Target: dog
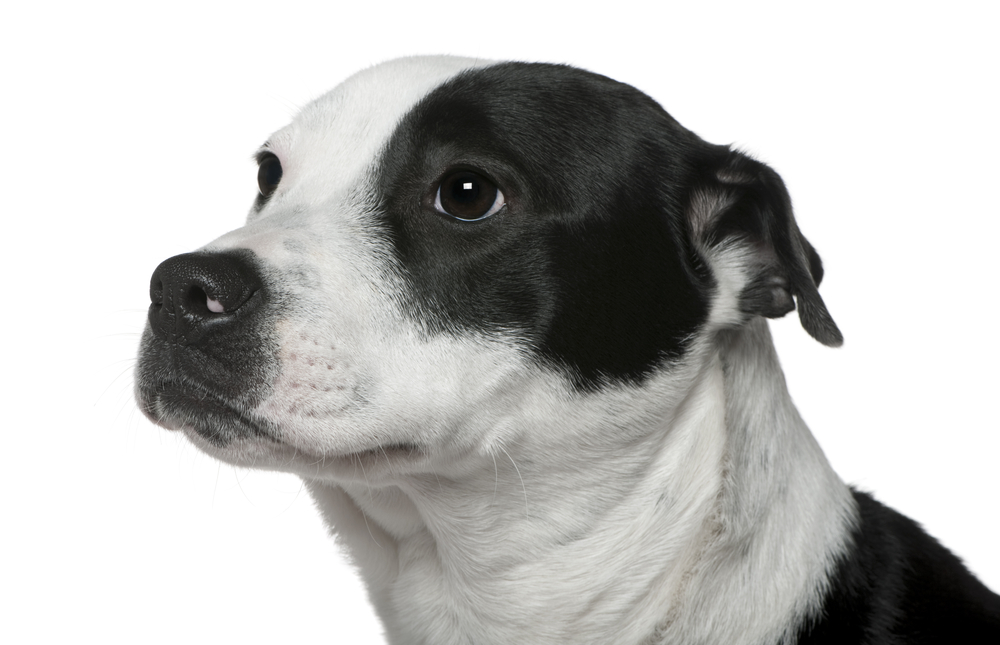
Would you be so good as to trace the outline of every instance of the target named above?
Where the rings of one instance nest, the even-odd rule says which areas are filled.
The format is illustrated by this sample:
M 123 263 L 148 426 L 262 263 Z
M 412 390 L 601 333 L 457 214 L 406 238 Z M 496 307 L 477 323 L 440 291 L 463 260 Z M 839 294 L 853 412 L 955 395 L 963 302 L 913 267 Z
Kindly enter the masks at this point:
M 570 66 L 415 56 L 362 70 L 307 107 L 257 151 L 259 193 L 245 224 L 197 251 L 167 259 L 152 273 L 150 306 L 136 369 L 137 404 L 154 423 L 183 433 L 199 448 L 227 464 L 298 473 L 334 535 L 358 568 L 391 644 L 697 644 L 1000 643 L 1000 600 L 917 524 L 840 481 L 790 400 L 766 323 L 797 308 L 803 329 L 823 345 L 839 346 L 843 337 L 817 290 L 824 272 L 819 256 L 797 227 L 786 187 L 772 168 L 728 146 L 707 144 L 635 88 Z

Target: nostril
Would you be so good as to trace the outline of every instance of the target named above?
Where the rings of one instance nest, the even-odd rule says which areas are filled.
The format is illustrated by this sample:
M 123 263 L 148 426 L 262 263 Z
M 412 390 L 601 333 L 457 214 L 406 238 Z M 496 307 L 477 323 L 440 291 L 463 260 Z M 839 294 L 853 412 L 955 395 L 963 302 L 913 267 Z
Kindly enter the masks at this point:
M 186 295 L 186 301 L 193 310 L 205 310 L 208 297 L 204 289 L 197 285 L 191 285 Z
M 192 311 L 206 311 L 217 314 L 225 312 L 225 308 L 221 301 L 209 296 L 205 289 L 198 285 L 192 285 L 187 294 L 187 302 Z

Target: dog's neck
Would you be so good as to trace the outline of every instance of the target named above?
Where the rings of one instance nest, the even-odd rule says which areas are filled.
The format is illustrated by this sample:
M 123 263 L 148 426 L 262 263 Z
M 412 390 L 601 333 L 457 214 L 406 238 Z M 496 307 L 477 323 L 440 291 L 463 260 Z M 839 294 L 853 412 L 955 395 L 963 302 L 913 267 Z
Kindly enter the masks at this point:
M 554 432 L 529 433 L 482 460 L 482 469 L 462 477 L 423 476 L 385 487 L 306 483 L 326 518 L 359 567 L 391 643 L 684 643 L 689 642 L 778 643 L 788 625 L 796 625 L 817 608 L 825 574 L 841 551 L 854 513 L 849 491 L 835 475 L 790 400 L 765 321 L 758 320 L 738 330 L 721 332 L 697 352 L 678 404 L 628 432 L 605 427 L 606 442 L 548 445 L 543 440 Z M 617 432 L 627 439 L 613 444 Z

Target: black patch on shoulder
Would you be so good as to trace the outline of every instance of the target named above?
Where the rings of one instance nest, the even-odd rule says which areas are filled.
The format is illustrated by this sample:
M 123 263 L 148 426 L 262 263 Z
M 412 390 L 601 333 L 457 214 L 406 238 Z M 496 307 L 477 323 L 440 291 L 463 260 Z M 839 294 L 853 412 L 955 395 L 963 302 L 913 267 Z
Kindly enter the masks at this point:
M 657 103 L 632 87 L 586 71 L 558 65 L 509 63 L 461 73 L 431 92 L 404 117 L 382 155 L 378 176 L 379 212 L 413 298 L 405 305 L 432 333 L 511 332 L 524 339 L 527 349 L 546 363 L 566 369 L 579 389 L 595 389 L 612 382 L 641 382 L 658 366 L 683 354 L 691 337 L 706 320 L 712 279 L 692 246 L 684 212 L 698 159 L 710 146 L 677 124 Z M 481 221 L 458 221 L 433 210 L 433 197 L 440 178 L 453 169 L 474 169 L 495 181 L 507 199 L 502 211 Z
M 859 644 L 882 645 L 928 645 L 932 644 L 995 645 L 1000 642 L 1000 599 L 971 574 L 961 561 L 910 519 L 879 503 L 867 494 L 853 491 L 859 508 L 860 525 L 853 535 L 855 546 L 839 564 L 832 578 L 821 617 L 803 627 L 798 645 L 834 645 Z

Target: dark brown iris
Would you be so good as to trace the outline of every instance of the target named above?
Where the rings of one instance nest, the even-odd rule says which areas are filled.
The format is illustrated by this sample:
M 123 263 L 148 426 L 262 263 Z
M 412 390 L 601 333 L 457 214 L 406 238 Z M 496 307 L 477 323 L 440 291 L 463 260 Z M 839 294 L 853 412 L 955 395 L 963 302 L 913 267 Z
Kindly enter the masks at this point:
M 446 176 L 440 185 L 438 194 L 440 209 L 445 213 L 461 220 L 477 220 L 493 214 L 503 205 L 503 197 L 494 183 L 480 174 L 470 171 L 459 171 Z

